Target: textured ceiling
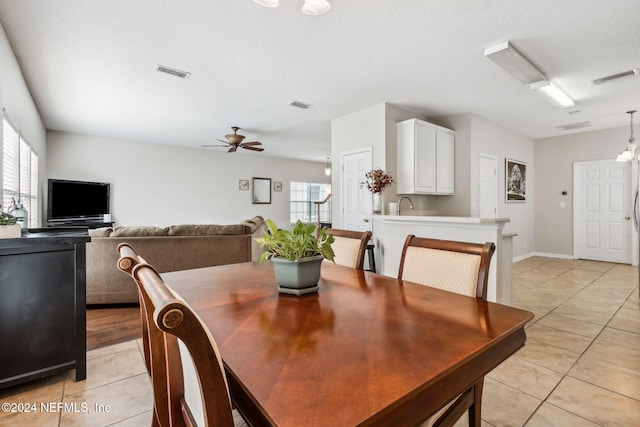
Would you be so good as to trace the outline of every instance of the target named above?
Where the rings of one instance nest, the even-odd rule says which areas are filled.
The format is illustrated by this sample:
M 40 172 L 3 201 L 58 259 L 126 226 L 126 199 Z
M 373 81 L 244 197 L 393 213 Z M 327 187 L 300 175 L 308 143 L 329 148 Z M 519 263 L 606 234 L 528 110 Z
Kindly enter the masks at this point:
M 537 138 L 564 134 L 556 126 L 589 120 L 593 125 L 585 131 L 628 125 L 627 109 L 640 109 L 640 77 L 629 77 L 596 86 L 590 80 L 640 67 L 640 1 L 634 0 L 386 0 L 331 0 L 331 10 L 322 16 L 305 16 L 300 10 L 304 0 L 283 0 L 278 8 L 264 8 L 249 0 L 110 0 L 1 0 L 0 17 L 47 129 L 108 137 L 196 147 L 213 143 L 237 125 L 248 140 L 262 140 L 265 153 L 246 153 L 322 161 L 330 152 L 331 120 L 384 101 L 428 117 L 473 113 L 527 136 Z M 576 107 L 564 110 L 554 107 L 482 55 L 485 48 L 508 39 L 552 80 L 576 101 Z M 157 63 L 193 73 L 186 81 L 154 71 Z M 287 104 L 294 99 L 314 105 L 308 110 L 295 109 Z

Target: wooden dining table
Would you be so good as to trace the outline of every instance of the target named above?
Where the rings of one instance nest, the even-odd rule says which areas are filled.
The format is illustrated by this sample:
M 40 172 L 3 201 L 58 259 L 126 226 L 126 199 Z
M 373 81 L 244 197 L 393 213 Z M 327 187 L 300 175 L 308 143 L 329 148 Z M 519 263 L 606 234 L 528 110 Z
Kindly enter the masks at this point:
M 251 425 L 295 426 L 416 426 L 493 369 L 524 345 L 526 339 L 524 327 L 534 316 L 530 312 L 368 272 L 340 266 L 324 261 L 317 293 L 297 296 L 278 293 L 272 263 L 242 263 L 166 273 L 161 275 L 169 287 L 190 304 L 210 330 L 218 345 L 227 374 L 230 393 L 234 404 Z

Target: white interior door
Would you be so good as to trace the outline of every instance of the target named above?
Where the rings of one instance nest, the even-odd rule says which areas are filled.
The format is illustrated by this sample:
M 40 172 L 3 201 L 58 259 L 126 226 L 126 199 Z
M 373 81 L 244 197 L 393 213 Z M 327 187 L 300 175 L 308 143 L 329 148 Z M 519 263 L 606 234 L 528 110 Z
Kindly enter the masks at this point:
M 361 231 L 371 230 L 371 222 L 372 202 L 371 193 L 365 188 L 361 188 L 360 183 L 364 181 L 366 172 L 372 169 L 372 152 L 370 148 L 359 151 L 343 153 L 341 157 L 342 165 L 342 218 L 341 227 L 345 229 Z
M 578 258 L 623 263 L 631 263 L 631 188 L 629 163 L 606 160 L 608 161 L 582 162 L 574 163 L 574 256 Z
M 497 217 L 497 158 L 494 156 L 486 154 L 480 154 L 479 165 L 479 216 L 482 218 L 488 218 Z

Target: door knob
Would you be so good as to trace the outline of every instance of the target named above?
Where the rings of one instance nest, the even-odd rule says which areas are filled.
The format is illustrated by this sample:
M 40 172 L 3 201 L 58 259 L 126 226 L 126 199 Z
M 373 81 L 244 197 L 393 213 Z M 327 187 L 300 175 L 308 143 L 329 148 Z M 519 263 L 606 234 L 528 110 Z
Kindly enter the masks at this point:
M 625 216 L 625 220 L 629 220 L 632 218 L 629 216 Z
M 365 222 L 369 222 L 369 219 L 367 218 L 363 218 L 364 223 Z

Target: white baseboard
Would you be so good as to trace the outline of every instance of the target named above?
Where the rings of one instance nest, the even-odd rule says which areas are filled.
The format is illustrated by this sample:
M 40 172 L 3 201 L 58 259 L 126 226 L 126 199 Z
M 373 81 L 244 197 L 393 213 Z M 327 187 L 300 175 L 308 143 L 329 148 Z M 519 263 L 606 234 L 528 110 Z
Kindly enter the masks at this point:
M 533 252 L 526 254 L 516 257 L 513 258 L 513 262 L 517 262 L 535 256 L 554 258 L 567 259 L 575 259 L 572 255 L 560 254 L 543 253 L 539 252 Z

